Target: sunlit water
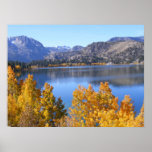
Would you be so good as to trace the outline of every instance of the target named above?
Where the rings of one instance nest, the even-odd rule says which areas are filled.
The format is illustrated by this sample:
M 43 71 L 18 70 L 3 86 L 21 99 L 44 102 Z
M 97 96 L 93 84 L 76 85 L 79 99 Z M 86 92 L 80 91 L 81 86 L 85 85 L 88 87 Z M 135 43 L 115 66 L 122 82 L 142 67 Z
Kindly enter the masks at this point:
M 144 97 L 144 66 L 142 65 L 110 65 L 108 66 L 87 66 L 65 67 L 56 67 L 50 68 L 36 69 L 29 72 L 25 72 L 18 78 L 21 79 L 25 79 L 29 73 L 34 75 L 34 80 L 38 81 L 37 82 L 37 87 L 43 89 L 44 83 L 47 82 L 53 86 L 54 87 L 53 92 L 56 98 L 57 97 L 61 97 L 66 107 L 67 108 L 71 106 L 72 100 L 72 94 L 75 89 L 78 88 L 78 85 L 81 85 L 87 88 L 90 83 L 92 85 L 95 91 L 98 91 L 100 84 L 100 82 L 105 82 L 105 81 L 109 82 L 113 95 L 114 95 L 119 98 L 119 104 L 120 106 L 120 102 L 124 97 L 124 95 L 130 95 L 131 98 L 134 103 L 136 113 L 138 114 L 143 103 Z

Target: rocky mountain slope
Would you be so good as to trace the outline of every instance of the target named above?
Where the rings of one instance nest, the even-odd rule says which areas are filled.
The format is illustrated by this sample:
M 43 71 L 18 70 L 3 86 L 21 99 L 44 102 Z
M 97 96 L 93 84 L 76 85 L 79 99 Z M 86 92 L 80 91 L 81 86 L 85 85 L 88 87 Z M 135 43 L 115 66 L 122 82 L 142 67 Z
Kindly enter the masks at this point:
M 132 40 L 140 42 L 144 42 L 144 36 L 139 36 L 141 37 L 114 37 L 109 40 L 109 42 L 113 42 L 124 41 Z
M 96 62 L 114 63 L 117 64 L 125 63 L 142 62 L 144 61 L 144 42 L 141 41 L 142 37 L 136 37 L 113 38 L 106 42 L 95 42 L 85 47 L 79 46 L 75 46 L 72 48 L 66 46 L 52 47 L 45 47 L 39 42 L 31 38 L 29 38 L 25 36 L 20 36 L 16 37 L 13 37 L 8 39 L 8 60 L 27 62 L 29 62 L 35 60 L 43 60 L 45 59 L 51 61 L 72 62 L 78 63 L 81 62 L 87 63 Z
M 33 39 L 26 36 L 19 36 L 15 37 L 12 37 L 8 38 L 8 60 L 14 61 L 29 62 L 35 60 L 42 60 L 46 58 L 51 52 L 52 54 L 57 53 L 63 52 L 76 51 L 80 50 L 84 47 L 80 46 L 75 46 L 72 48 L 71 48 L 67 46 L 48 47 L 44 47 L 43 44 L 42 44 L 36 40 Z
M 144 44 L 143 42 L 139 42 L 130 40 L 128 41 L 110 42 L 99 42 L 93 43 L 91 44 L 79 51 L 65 52 L 59 52 L 61 53 L 56 52 L 52 52 L 48 55 L 50 56 L 45 57 L 46 59 L 55 61 L 56 60 L 65 60 L 69 62 L 78 62 L 76 63 L 83 62 L 87 63 L 98 62 L 112 63 L 119 64 L 124 63 L 143 62 L 144 60 Z
M 39 42 L 31 38 L 29 38 L 25 36 L 20 36 L 16 37 L 12 37 L 8 39 L 8 60 L 18 61 L 29 62 L 33 60 L 38 60 L 36 59 L 43 60 L 44 58 L 44 56 L 48 55 L 49 51 Z

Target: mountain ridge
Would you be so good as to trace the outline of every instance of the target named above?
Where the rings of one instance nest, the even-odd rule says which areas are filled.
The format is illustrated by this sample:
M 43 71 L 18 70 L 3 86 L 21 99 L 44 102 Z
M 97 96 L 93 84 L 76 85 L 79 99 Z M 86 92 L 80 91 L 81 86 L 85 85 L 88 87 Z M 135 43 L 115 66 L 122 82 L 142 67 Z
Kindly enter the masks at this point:
M 110 62 L 118 64 L 122 63 L 143 62 L 144 60 L 144 37 L 115 37 L 105 42 L 94 42 L 90 44 L 89 44 L 85 47 L 77 45 L 73 47 L 72 48 L 67 46 L 49 47 L 44 47 L 43 44 L 36 40 L 32 38 L 30 38 L 26 36 L 15 36 L 17 37 L 12 37 L 8 38 L 8 59 L 9 61 L 13 61 L 30 62 L 36 60 L 48 60 L 54 62 L 60 61 L 61 62 L 65 61 L 68 62 L 102 62 L 108 63 Z M 142 41 L 143 38 L 143 43 Z
M 144 42 L 144 36 L 141 36 L 137 37 L 114 37 L 108 40 L 108 42 L 112 42 L 121 41 L 132 40 L 140 42 Z

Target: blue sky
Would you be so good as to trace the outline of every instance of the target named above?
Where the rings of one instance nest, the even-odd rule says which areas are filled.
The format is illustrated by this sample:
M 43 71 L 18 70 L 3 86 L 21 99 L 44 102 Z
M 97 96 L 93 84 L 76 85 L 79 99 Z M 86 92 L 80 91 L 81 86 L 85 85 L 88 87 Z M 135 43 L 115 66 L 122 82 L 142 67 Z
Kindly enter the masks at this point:
M 85 46 L 93 42 L 104 41 L 106 41 L 113 37 L 119 37 L 130 36 L 134 37 L 139 36 L 144 36 L 144 25 L 8 25 L 8 37 L 24 35 L 30 37 L 31 37 L 39 41 L 45 46 L 61 46 L 65 45 L 71 47 L 75 45 L 80 45 Z

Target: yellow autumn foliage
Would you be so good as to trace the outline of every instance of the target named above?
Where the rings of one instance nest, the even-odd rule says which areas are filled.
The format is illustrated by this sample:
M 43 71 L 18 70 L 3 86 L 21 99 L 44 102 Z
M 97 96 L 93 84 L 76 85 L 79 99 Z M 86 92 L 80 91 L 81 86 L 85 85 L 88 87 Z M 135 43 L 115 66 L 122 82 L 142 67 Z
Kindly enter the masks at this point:
M 15 65 L 15 69 L 18 70 L 22 69 L 21 68 L 21 66 L 19 65 Z
M 42 91 L 36 88 L 36 81 L 34 80 L 32 75 L 28 75 L 25 81 L 22 80 L 18 82 L 13 71 L 9 65 L 8 70 L 8 125 L 12 127 L 144 127 L 144 104 L 140 112 L 137 116 L 135 115 L 133 103 L 130 97 L 127 94 L 121 102 L 119 107 L 118 102 L 118 98 L 113 95 L 108 83 L 100 83 L 99 92 L 95 92 L 91 85 L 87 88 L 80 86 L 73 93 L 72 106 L 69 108 L 68 115 L 61 98 L 56 99 L 53 94 L 53 87 L 46 82 Z
M 10 66 L 8 68 L 8 125 L 14 127 L 43 127 L 47 126 L 52 127 L 56 126 L 58 122 L 62 117 L 66 116 L 66 111 L 63 104 L 61 99 L 56 100 L 52 92 L 53 88 L 49 84 L 45 84 L 43 92 L 41 93 L 40 89 L 36 89 L 36 81 L 34 80 L 32 75 L 28 75 L 24 82 L 22 81 L 21 80 L 19 84 L 15 78 L 15 74 Z
M 100 87 L 98 92 L 95 92 L 91 86 L 90 84 L 88 88 L 88 89 L 79 86 L 73 93 L 73 97 L 72 106 L 69 110 L 70 118 L 70 125 L 68 126 L 75 127 L 143 127 L 144 125 L 144 111 L 143 106 L 140 113 L 136 118 L 135 115 L 133 104 L 130 97 L 129 96 L 125 96 L 123 102 L 122 100 L 121 104 L 119 108 L 118 102 L 118 98 L 113 95 L 112 94 L 111 90 L 107 82 L 103 83 L 101 81 Z

